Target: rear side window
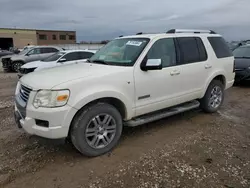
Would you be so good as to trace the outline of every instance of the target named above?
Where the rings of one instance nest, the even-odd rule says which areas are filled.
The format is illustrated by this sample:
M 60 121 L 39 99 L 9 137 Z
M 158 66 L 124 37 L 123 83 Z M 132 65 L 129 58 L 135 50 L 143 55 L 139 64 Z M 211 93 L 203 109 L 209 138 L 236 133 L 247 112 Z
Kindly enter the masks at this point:
M 208 37 L 208 39 L 218 59 L 219 58 L 224 58 L 233 56 L 232 52 L 228 46 L 225 40 L 221 37 Z
M 58 52 L 58 50 L 54 48 L 42 48 L 42 53 L 53 53 Z
M 198 62 L 207 60 L 207 54 L 204 45 L 202 41 L 199 37 L 179 37 L 181 38 L 177 38 L 178 45 L 180 50 L 180 64 L 185 64 Z
M 87 59 L 92 57 L 94 53 L 88 52 L 78 52 L 80 57 L 80 59 Z

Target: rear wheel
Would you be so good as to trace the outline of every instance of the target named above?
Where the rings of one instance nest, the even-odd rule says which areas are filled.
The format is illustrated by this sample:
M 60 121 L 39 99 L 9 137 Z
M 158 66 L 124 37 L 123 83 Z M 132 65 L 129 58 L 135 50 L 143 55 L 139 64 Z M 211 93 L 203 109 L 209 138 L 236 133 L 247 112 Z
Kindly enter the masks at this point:
M 16 61 L 18 62 L 14 62 L 12 66 L 12 70 L 16 72 L 18 72 L 21 67 L 23 64 L 22 62 Z
M 76 149 L 77 149 L 83 154 L 87 156 L 98 156 L 108 152 L 112 150 L 117 144 L 121 136 L 122 130 L 122 118 L 120 114 L 116 108 L 109 104 L 105 103 L 98 103 L 94 105 L 89 107 L 88 107 L 78 114 L 73 121 L 70 134 L 72 142 Z
M 221 81 L 217 80 L 213 80 L 210 84 L 206 92 L 204 97 L 200 100 L 202 110 L 208 113 L 212 113 L 217 111 L 222 104 L 224 100 L 224 87 Z

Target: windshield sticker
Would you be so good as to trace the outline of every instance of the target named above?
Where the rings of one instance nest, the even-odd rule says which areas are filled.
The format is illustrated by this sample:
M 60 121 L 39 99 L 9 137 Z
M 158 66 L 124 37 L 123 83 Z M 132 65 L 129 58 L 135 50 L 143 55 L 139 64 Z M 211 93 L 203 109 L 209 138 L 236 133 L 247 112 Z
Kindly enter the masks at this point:
M 127 45 L 140 46 L 142 43 L 143 42 L 135 41 L 129 41 L 125 44 Z

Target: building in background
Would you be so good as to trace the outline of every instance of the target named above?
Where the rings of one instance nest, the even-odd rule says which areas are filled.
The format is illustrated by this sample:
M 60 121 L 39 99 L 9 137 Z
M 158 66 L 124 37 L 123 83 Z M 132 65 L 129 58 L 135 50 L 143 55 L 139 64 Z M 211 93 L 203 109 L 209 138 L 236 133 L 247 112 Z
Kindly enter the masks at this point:
M 49 45 L 68 44 L 75 44 L 76 42 L 76 33 L 75 31 L 45 30 L 22 29 L 5 28 L 0 28 L 0 48 L 3 49 L 8 49 L 11 47 L 23 48 L 24 46 L 31 45 Z

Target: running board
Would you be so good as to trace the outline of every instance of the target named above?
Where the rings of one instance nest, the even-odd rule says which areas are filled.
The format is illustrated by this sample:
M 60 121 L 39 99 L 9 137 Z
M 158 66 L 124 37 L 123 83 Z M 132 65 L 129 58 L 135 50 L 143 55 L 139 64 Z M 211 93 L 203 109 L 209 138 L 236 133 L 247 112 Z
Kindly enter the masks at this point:
M 188 111 L 192 109 L 198 108 L 200 105 L 200 103 L 196 100 L 188 102 L 179 105 L 165 109 L 158 111 L 145 115 L 140 116 L 134 119 L 128 121 L 123 123 L 126 126 L 133 127 L 148 123 L 156 121 L 164 118 L 178 114 L 183 112 Z

